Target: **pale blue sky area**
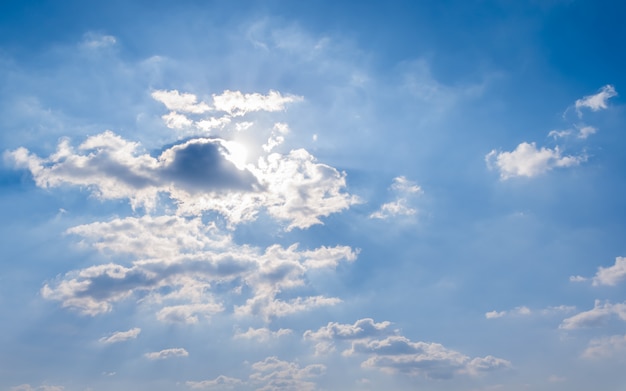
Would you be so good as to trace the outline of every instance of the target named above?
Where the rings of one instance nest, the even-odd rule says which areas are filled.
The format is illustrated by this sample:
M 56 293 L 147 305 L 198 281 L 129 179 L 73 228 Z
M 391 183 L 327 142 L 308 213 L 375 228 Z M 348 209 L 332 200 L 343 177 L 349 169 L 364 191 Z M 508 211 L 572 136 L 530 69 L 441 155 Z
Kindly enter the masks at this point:
M 0 222 L 0 391 L 201 390 L 316 390 L 549 391 L 623 390 L 626 385 L 626 248 L 624 68 L 625 8 L 610 1 L 273 1 L 6 1 L 0 7 Z

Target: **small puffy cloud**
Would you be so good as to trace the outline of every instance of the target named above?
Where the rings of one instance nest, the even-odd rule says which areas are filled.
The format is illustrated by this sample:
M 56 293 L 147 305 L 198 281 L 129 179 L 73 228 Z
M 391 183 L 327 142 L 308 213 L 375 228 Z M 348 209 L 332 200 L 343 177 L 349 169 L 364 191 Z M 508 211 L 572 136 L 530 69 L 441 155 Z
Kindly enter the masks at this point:
M 186 357 L 190 354 L 183 348 L 169 348 L 171 349 L 166 349 L 156 352 L 151 352 L 144 355 L 147 359 L 154 360 L 158 360 L 171 358 L 178 357 Z
M 171 112 L 162 116 L 162 118 L 166 124 L 167 127 L 173 129 L 181 129 L 189 127 L 193 124 L 193 121 L 186 116 L 182 114 L 175 112 Z
M 605 285 L 614 286 L 626 279 L 626 257 L 616 257 L 614 265 L 609 267 L 599 267 L 597 272 L 592 281 L 592 285 L 597 286 L 601 285 Z
M 249 327 L 247 331 L 243 332 L 241 331 L 237 331 L 234 336 L 235 339 L 252 339 L 256 340 L 260 342 L 265 342 L 271 339 L 276 339 L 282 336 L 289 335 L 293 332 L 291 329 L 285 329 L 281 328 L 277 331 L 273 331 L 268 328 L 260 328 L 256 329 L 251 327 Z
M 592 359 L 610 358 L 616 354 L 626 350 L 626 335 L 615 335 L 608 337 L 604 337 L 591 340 L 582 355 L 583 358 Z
M 119 331 L 114 333 L 109 336 L 100 338 L 99 342 L 106 344 L 110 344 L 115 343 L 126 341 L 132 339 L 136 339 L 139 334 L 140 334 L 141 330 L 140 328 L 133 328 L 127 331 Z
M 283 391 L 287 390 L 300 391 L 313 391 L 317 388 L 315 383 L 309 380 L 323 375 L 326 371 L 326 366 L 319 364 L 313 364 L 303 367 L 296 363 L 283 361 L 273 356 L 252 364 L 252 367 L 255 372 L 249 377 L 251 383 L 257 386 L 256 391 Z
M 188 381 L 185 383 L 188 387 L 192 389 L 203 390 L 224 390 L 233 389 L 238 386 L 245 384 L 241 379 L 234 378 L 221 375 L 216 378 L 212 380 L 196 381 Z
M 607 105 L 608 99 L 618 95 L 613 85 L 607 85 L 602 87 L 599 92 L 593 95 L 583 97 L 583 98 L 576 100 L 575 105 L 577 111 L 581 116 L 581 108 L 587 108 L 593 111 L 598 111 L 603 109 L 607 109 Z
M 233 91 L 227 90 L 218 95 L 213 94 L 213 103 L 216 110 L 226 112 L 234 116 L 241 116 L 250 112 L 261 111 L 266 111 L 271 112 L 284 110 L 287 103 L 302 101 L 303 97 L 291 95 L 283 96 L 280 92 L 271 90 L 267 95 L 256 93 L 244 94 L 239 91 Z
M 181 112 L 197 114 L 203 113 L 212 109 L 205 102 L 198 102 L 196 95 L 189 93 L 181 93 L 177 90 L 154 90 L 151 95 L 154 99 L 162 103 L 170 110 L 174 112 Z
M 485 317 L 488 319 L 493 319 L 500 318 L 506 315 L 507 313 L 507 311 L 494 311 L 496 310 L 485 313 Z
M 522 142 L 512 152 L 500 152 L 493 150 L 485 156 L 485 161 L 490 169 L 497 169 L 500 173 L 500 178 L 503 180 L 518 176 L 533 177 L 542 174 L 555 168 L 575 166 L 586 160 L 586 156 L 562 156 L 561 152 L 557 146 L 553 149 L 543 147 L 538 150 L 535 143 Z
M 410 204 L 416 196 L 422 193 L 422 189 L 412 181 L 403 176 L 394 178 L 391 188 L 391 191 L 396 195 L 396 200 L 383 204 L 377 211 L 370 214 L 369 218 L 386 219 L 399 216 L 409 216 L 417 214 L 417 209 L 413 208 Z
M 548 133 L 549 138 L 550 137 L 552 137 L 555 139 L 567 137 L 567 136 L 571 135 L 572 131 L 570 130 L 553 130 Z
M 570 276 L 569 279 L 570 282 L 583 282 L 587 280 L 588 279 L 582 276 L 577 275 L 575 276 Z
M 563 320 L 559 328 L 568 330 L 581 328 L 598 326 L 606 323 L 612 318 L 617 317 L 626 322 L 626 303 L 622 303 L 612 304 L 606 301 L 603 305 L 600 300 L 596 300 L 593 309 L 579 313 Z

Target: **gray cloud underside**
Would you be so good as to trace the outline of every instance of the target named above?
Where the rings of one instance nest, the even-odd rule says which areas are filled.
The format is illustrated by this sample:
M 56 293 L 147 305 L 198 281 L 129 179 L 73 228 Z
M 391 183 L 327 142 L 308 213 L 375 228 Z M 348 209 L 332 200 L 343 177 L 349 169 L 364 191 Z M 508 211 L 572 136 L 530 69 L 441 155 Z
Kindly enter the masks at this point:
M 229 235 L 222 234 L 212 225 L 203 225 L 200 218 L 187 218 L 176 216 L 145 217 L 116 219 L 108 223 L 94 223 L 71 228 L 68 233 L 82 236 L 85 244 L 92 245 L 102 251 L 131 254 L 139 259 L 126 266 L 113 263 L 93 266 L 68 273 L 56 281 L 46 283 L 42 289 L 43 297 L 61 302 L 64 307 L 69 307 L 88 315 L 95 315 L 110 311 L 115 303 L 131 297 L 158 307 L 157 318 L 164 321 L 192 323 L 226 310 L 221 299 L 236 297 L 246 302 L 233 308 L 237 315 L 261 317 L 266 320 L 319 306 L 337 304 L 340 299 L 321 296 L 289 296 L 290 288 L 306 286 L 306 272 L 319 268 L 334 268 L 341 262 L 350 262 L 356 260 L 356 252 L 347 246 L 323 247 L 311 250 L 299 250 L 297 244 L 284 248 L 276 244 L 262 250 L 256 247 L 235 245 Z M 249 297 L 241 294 L 244 286 L 249 288 Z M 157 243 L 156 249 L 141 244 Z M 277 299 L 279 293 L 288 298 Z M 167 232 L 176 232 L 171 237 Z

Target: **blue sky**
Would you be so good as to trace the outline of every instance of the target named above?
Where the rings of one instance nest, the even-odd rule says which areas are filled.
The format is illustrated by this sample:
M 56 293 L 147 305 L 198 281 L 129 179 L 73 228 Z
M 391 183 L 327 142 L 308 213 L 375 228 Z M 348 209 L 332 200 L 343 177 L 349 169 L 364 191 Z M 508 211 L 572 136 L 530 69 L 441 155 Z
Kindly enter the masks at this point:
M 501 1 L 291 2 L 277 1 L 122 1 L 5 1 L 0 7 L 0 196 L 2 200 L 0 238 L 0 389 L 12 391 L 137 390 L 544 390 L 622 390 L 625 384 L 626 336 L 625 154 L 624 69 L 624 8 L 611 1 Z

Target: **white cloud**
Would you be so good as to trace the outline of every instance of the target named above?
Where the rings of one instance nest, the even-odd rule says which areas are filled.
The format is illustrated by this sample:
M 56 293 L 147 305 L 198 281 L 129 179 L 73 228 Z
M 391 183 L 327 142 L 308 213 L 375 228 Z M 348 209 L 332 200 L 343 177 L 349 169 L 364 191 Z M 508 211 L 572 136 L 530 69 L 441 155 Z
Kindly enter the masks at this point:
M 127 331 L 119 331 L 114 333 L 109 336 L 100 338 L 99 342 L 106 344 L 110 344 L 115 343 L 126 341 L 132 339 L 136 339 L 139 334 L 140 334 L 141 330 L 140 328 L 133 328 Z
M 614 286 L 626 279 L 626 257 L 616 257 L 614 265 L 609 267 L 599 267 L 597 272 L 592 281 L 592 285 L 597 286 L 601 285 L 605 285 Z
M 592 135 L 596 133 L 598 129 L 592 126 L 583 126 L 578 129 L 579 131 L 578 135 L 577 137 L 581 139 L 585 139 Z
M 513 152 L 500 152 L 493 150 L 485 156 L 485 160 L 489 168 L 496 168 L 500 173 L 500 178 L 504 180 L 517 176 L 533 177 L 544 173 L 558 167 L 568 167 L 575 166 L 586 160 L 586 156 L 562 156 L 558 146 L 553 149 L 543 147 L 538 150 L 535 143 L 521 142 Z
M 412 181 L 403 176 L 395 177 L 391 189 L 397 198 L 393 201 L 382 205 L 377 211 L 370 214 L 369 218 L 386 219 L 399 216 L 409 216 L 417 214 L 417 210 L 409 205 L 412 203 L 414 197 L 422 193 L 422 189 Z
M 156 352 L 145 353 L 145 357 L 151 360 L 155 360 L 166 359 L 176 357 L 186 357 L 190 354 L 183 348 L 170 348 L 166 349 Z
M 164 90 L 154 90 L 151 95 L 154 99 L 164 104 L 168 110 L 174 111 L 198 114 L 211 110 L 210 106 L 203 102 L 198 102 L 196 95 L 189 93 L 181 93 L 177 90 L 172 90 L 168 91 Z
M 292 95 L 283 96 L 280 92 L 270 90 L 268 94 L 264 95 L 257 93 L 244 94 L 239 91 L 233 91 L 227 90 L 218 95 L 213 94 L 213 103 L 216 110 L 223 111 L 235 116 L 241 116 L 250 112 L 261 111 L 266 111 L 271 112 L 284 110 L 287 103 L 302 101 L 303 97 Z
M 175 305 L 163 307 L 156 315 L 158 320 L 171 323 L 179 323 L 194 324 L 198 322 L 199 316 L 203 316 L 204 318 L 209 319 L 213 315 L 224 311 L 222 304 L 210 302 L 211 303 L 199 303 Z
M 357 320 L 354 324 L 343 324 L 332 322 L 316 331 L 308 330 L 303 334 L 304 340 L 310 340 L 317 343 L 315 347 L 316 354 L 333 352 L 335 344 L 349 344 L 349 348 L 343 351 L 342 356 L 365 355 L 369 357 L 360 365 L 365 368 L 376 368 L 389 374 L 402 373 L 413 375 L 423 375 L 429 378 L 450 378 L 457 374 L 477 375 L 487 371 L 511 366 L 508 361 L 491 356 L 471 358 L 453 350 L 448 349 L 437 343 L 413 342 L 404 336 L 400 335 L 398 330 L 392 330 L 388 321 L 376 323 L 370 318 Z
M 76 153 L 67 140 L 61 140 L 55 153 L 43 159 L 22 148 L 5 153 L 5 158 L 19 168 L 29 169 L 39 187 L 48 188 L 70 185 L 85 187 L 101 199 L 129 199 L 133 208 L 144 207 L 150 211 L 156 207 L 160 193 L 168 194 L 177 203 L 178 213 L 199 215 L 208 210 L 219 211 L 232 225 L 254 219 L 259 211 L 265 209 L 272 218 L 289 223 L 285 229 L 304 228 L 323 223 L 320 218 L 345 209 L 358 202 L 358 198 L 345 192 L 346 175 L 327 165 L 316 162 L 315 158 L 304 149 L 293 150 L 287 156 L 275 153 L 259 159 L 258 166 L 244 163 L 238 149 L 233 149 L 234 142 L 220 139 L 198 138 L 189 140 L 166 149 L 156 158 L 140 151 L 140 144 L 126 140 L 109 131 L 87 138 Z
M 282 336 L 289 335 L 293 332 L 291 329 L 285 329 L 281 328 L 277 331 L 273 331 L 268 328 L 260 328 L 256 329 L 251 327 L 249 327 L 247 331 L 243 332 L 238 330 L 233 337 L 236 339 L 252 339 L 256 340 L 260 342 L 265 342 L 272 339 L 276 339 Z
M 594 339 L 589 342 L 588 346 L 582 354 L 582 357 L 590 359 L 610 358 L 616 354 L 626 350 L 626 335 L 613 335 L 613 336 Z
M 113 263 L 93 266 L 80 270 L 70 272 L 54 281 L 45 284 L 41 291 L 43 298 L 60 301 L 64 307 L 72 308 L 86 315 L 95 315 L 110 311 L 115 303 L 133 297 L 140 299 L 142 304 L 157 306 L 156 319 L 167 322 L 194 323 L 226 310 L 220 299 L 235 295 L 240 298 L 243 286 L 249 287 L 245 304 L 233 308 L 236 313 L 242 315 L 260 316 L 265 320 L 321 306 L 338 304 L 340 299 L 318 295 L 306 296 L 290 295 L 290 289 L 307 286 L 306 274 L 311 269 L 334 268 L 341 262 L 354 262 L 358 253 L 347 246 L 321 247 L 314 249 L 299 250 L 297 244 L 284 248 L 276 244 L 263 249 L 233 243 L 232 238 L 219 232 L 214 224 L 203 224 L 201 218 L 185 218 L 178 216 L 140 217 L 131 217 L 83 225 L 69 229 L 69 233 L 82 236 L 84 245 L 91 245 L 101 251 L 114 254 L 129 254 L 138 258 L 126 266 Z M 282 299 L 276 299 L 280 292 Z
M 183 129 L 189 127 L 193 124 L 193 121 L 186 116 L 175 112 L 171 112 L 162 116 L 162 118 L 166 124 L 166 126 L 172 129 Z
M 428 378 L 437 379 L 450 379 L 456 374 L 463 374 L 476 375 L 489 371 L 511 367 L 509 361 L 491 356 L 471 358 L 467 356 L 436 343 L 414 342 L 403 336 L 391 336 L 381 340 L 363 340 L 353 342 L 348 354 L 366 354 L 371 356 L 361 364 L 363 368 L 375 368 L 390 374 L 403 373 L 410 375 L 422 375 Z
M 583 282 L 587 280 L 588 279 L 582 276 L 576 275 L 578 276 L 570 276 L 569 279 L 570 282 Z
M 622 303 L 612 304 L 608 302 L 601 304 L 600 300 L 596 300 L 593 309 L 579 313 L 571 317 L 564 319 L 559 328 L 564 329 L 575 329 L 587 327 L 595 327 L 606 323 L 607 321 L 616 316 L 620 319 L 626 321 L 626 303 Z
M 594 95 L 586 96 L 580 99 L 576 100 L 575 106 L 580 116 L 581 114 L 580 108 L 588 108 L 593 111 L 598 111 L 602 109 L 607 109 L 607 101 L 612 97 L 617 96 L 617 93 L 615 89 L 612 85 L 607 85 L 602 87 L 598 93 Z
M 242 380 L 235 378 L 224 376 L 219 376 L 213 380 L 197 381 L 188 381 L 185 383 L 189 388 L 194 389 L 214 389 L 218 390 L 223 389 L 232 389 L 238 386 L 245 384 Z
M 117 43 L 117 39 L 114 36 L 98 34 L 93 32 L 88 32 L 83 36 L 82 46 L 91 49 L 98 49 L 113 46 Z
M 501 318 L 507 316 L 529 316 L 534 314 L 549 315 L 572 311 L 576 308 L 572 306 L 561 305 L 559 306 L 552 306 L 545 308 L 541 310 L 532 310 L 525 306 L 520 306 L 513 308 L 515 309 L 500 311 L 492 311 L 485 313 L 485 318 L 490 319 L 494 319 Z
M 506 315 L 507 313 L 507 311 L 491 311 L 484 314 L 487 319 L 491 319 L 500 318 Z
M 323 375 L 326 371 L 326 366 L 319 364 L 312 364 L 301 368 L 299 364 L 280 360 L 276 357 L 267 357 L 265 360 L 254 363 L 252 367 L 255 372 L 249 376 L 250 382 L 257 385 L 256 391 L 312 391 L 317 388 L 315 383 L 309 380 Z
M 550 137 L 552 137 L 555 139 L 567 137 L 568 136 L 572 134 L 571 130 L 560 130 L 562 131 L 557 130 L 553 130 L 548 133 L 549 138 Z

